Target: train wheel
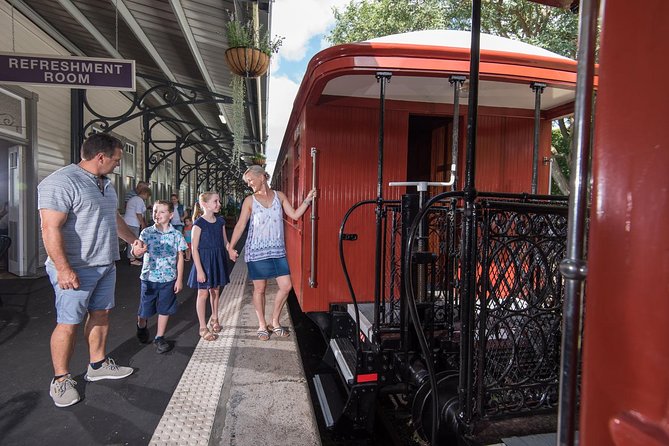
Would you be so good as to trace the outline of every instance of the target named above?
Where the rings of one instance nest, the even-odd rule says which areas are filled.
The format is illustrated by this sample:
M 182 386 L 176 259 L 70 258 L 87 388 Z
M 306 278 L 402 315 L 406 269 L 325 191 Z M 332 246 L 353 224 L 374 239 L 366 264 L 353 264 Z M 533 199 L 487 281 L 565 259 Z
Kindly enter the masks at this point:
M 450 371 L 437 373 L 437 386 L 439 394 L 439 429 L 438 436 L 441 442 L 445 442 L 445 444 L 456 444 L 459 433 L 457 418 L 458 400 L 458 396 L 457 389 L 459 377 L 457 372 Z M 417 432 L 421 438 L 427 441 L 431 441 L 432 421 L 432 390 L 428 379 L 418 390 L 413 398 L 412 407 L 412 420 Z

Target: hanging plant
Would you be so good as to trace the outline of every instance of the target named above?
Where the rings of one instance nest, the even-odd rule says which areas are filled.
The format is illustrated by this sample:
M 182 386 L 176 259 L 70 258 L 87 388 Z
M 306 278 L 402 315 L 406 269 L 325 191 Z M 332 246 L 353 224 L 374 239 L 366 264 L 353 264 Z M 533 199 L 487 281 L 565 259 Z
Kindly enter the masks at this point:
M 265 154 L 261 153 L 256 153 L 250 157 L 250 160 L 251 164 L 258 165 L 265 167 L 266 165 L 266 158 Z
M 238 163 L 245 134 L 245 92 L 246 88 L 244 78 L 237 76 L 233 76 L 231 83 L 232 91 L 232 110 L 230 122 L 230 127 L 233 134 L 233 144 L 232 159 Z
M 263 75 L 268 71 L 271 55 L 279 50 L 284 38 L 276 36 L 272 39 L 268 32 L 261 25 L 256 29 L 252 20 L 244 22 L 237 19 L 234 13 L 229 13 L 230 19 L 226 26 L 226 34 L 229 48 L 225 53 L 225 58 L 232 72 L 239 76 L 250 77 L 258 77 Z
M 268 71 L 271 54 L 278 52 L 283 42 L 283 37 L 271 38 L 268 32 L 261 27 L 256 28 L 252 20 L 244 22 L 237 19 L 234 13 L 229 13 L 230 20 L 226 25 L 226 35 L 229 48 L 225 53 L 225 58 L 231 70 L 237 76 L 232 76 L 231 86 L 232 90 L 232 114 L 230 126 L 233 133 L 233 151 L 232 155 L 236 165 L 240 163 L 240 156 L 245 134 L 245 99 L 246 95 L 244 78 L 262 76 Z

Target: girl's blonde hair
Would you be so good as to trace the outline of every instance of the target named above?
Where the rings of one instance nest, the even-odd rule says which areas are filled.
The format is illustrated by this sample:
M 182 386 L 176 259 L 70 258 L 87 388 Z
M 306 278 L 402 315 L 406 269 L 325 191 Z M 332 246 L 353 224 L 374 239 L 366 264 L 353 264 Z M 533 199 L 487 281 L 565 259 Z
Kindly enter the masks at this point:
M 208 202 L 211 197 L 219 194 L 211 191 L 207 191 L 199 194 L 198 199 L 194 206 L 193 215 L 193 222 L 204 213 L 200 204 L 201 203 Z

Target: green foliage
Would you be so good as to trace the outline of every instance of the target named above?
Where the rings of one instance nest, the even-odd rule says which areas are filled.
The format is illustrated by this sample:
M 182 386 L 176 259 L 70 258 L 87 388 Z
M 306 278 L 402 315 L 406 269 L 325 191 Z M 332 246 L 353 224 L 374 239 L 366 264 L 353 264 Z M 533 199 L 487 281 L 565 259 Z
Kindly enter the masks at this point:
M 232 157 L 233 161 L 238 162 L 244 140 L 245 132 L 245 79 L 239 76 L 233 76 L 231 82 L 233 103 L 231 107 L 232 113 L 230 119 L 230 128 L 233 134 L 233 146 Z
M 255 154 L 251 156 L 250 161 L 251 163 L 256 165 L 265 166 L 267 161 L 266 158 L 265 154 L 259 153 L 255 153 Z
M 328 36 L 328 40 L 333 44 L 340 44 L 366 40 L 387 35 L 427 29 L 443 29 L 470 30 L 471 0 L 352 0 L 349 4 L 341 9 L 334 8 L 336 24 Z M 576 38 L 578 26 L 578 17 L 570 12 L 537 4 L 526 0 L 482 0 L 482 32 L 517 40 L 539 46 L 562 55 L 574 58 L 576 50 Z
M 368 0 L 352 1 L 341 10 L 333 8 L 336 23 L 335 26 L 327 37 L 332 44 L 337 44 L 361 41 L 392 34 L 428 29 L 446 29 L 448 25 L 443 6 L 443 0 Z
M 229 16 L 230 19 L 226 25 L 226 34 L 229 48 L 239 47 L 256 48 L 268 55 L 278 52 L 283 42 L 284 37 L 276 36 L 272 39 L 268 32 L 260 26 L 256 32 L 252 19 L 244 22 L 237 19 L 234 13 L 230 13 Z

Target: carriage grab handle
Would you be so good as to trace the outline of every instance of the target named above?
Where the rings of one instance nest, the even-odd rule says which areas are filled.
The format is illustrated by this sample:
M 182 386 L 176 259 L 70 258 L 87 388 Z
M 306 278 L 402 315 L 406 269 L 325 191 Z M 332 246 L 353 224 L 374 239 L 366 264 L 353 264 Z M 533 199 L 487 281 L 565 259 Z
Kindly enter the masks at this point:
M 389 182 L 389 186 L 393 187 L 396 186 L 416 186 L 418 192 L 426 192 L 429 186 L 440 187 L 445 187 L 452 186 L 454 183 L 455 177 L 454 173 L 456 168 L 454 163 L 452 164 L 450 173 L 451 173 L 449 181 L 445 182 L 438 182 L 418 181 L 410 182 Z
M 311 241 L 310 264 L 310 269 L 309 286 L 313 288 L 317 287 L 316 278 L 316 261 L 315 257 L 316 241 L 316 222 L 317 218 L 316 214 L 317 202 L 317 195 L 313 199 L 311 209 Z M 317 184 L 316 177 L 317 148 L 313 147 L 311 149 L 312 165 L 312 189 L 315 189 Z

